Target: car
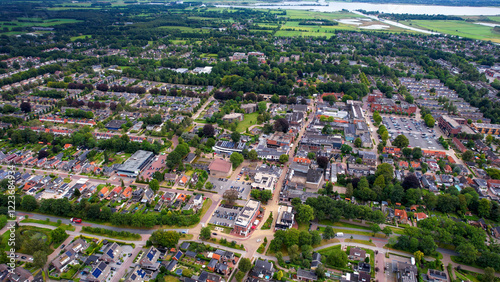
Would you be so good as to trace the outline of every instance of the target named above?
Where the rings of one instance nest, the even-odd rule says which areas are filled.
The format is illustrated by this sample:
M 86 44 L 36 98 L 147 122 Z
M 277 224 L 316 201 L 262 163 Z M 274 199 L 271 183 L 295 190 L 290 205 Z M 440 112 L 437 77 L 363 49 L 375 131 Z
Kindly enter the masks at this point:
M 129 252 L 128 257 L 132 256 L 132 253 L 130 253 Z
M 257 239 L 257 241 L 256 239 L 257 243 L 261 242 L 261 239 Z
M 213 236 L 217 236 L 217 233 L 213 232 L 215 233 L 212 233 Z
M 65 246 L 65 244 L 62 244 L 60 248 L 63 249 Z
M 21 260 L 22 259 L 24 260 L 28 258 L 25 256 L 21 256 Z
M 121 262 L 117 262 L 117 265 L 121 265 L 122 263 Z
M 111 271 L 116 271 L 116 268 L 115 267 L 111 267 Z

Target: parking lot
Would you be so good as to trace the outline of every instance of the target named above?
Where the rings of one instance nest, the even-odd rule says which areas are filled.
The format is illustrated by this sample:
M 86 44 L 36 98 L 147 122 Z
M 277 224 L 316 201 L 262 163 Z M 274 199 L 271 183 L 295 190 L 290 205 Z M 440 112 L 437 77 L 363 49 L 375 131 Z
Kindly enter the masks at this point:
M 390 139 L 391 141 L 399 135 L 404 135 L 408 138 L 410 147 L 419 147 L 423 149 L 435 150 L 438 149 L 444 149 L 439 143 L 438 139 L 440 135 L 433 129 L 427 128 L 423 121 L 419 121 L 415 119 L 406 117 L 392 117 L 384 116 L 383 119 L 383 123 L 386 127 L 390 135 Z
M 167 155 L 158 155 L 153 161 L 142 173 L 141 176 L 145 179 L 151 179 L 154 172 L 162 170 L 165 166 L 165 163 Z
M 238 190 L 239 194 L 239 199 L 245 200 L 248 199 L 250 193 L 251 187 L 251 182 L 249 181 L 242 182 L 244 181 L 231 180 L 224 178 L 209 177 L 207 181 L 211 182 L 214 186 L 213 190 L 218 192 L 219 194 L 223 194 L 226 190 L 230 189 L 234 189 Z
M 224 226 L 232 228 L 234 226 L 234 222 L 237 215 L 241 209 L 241 207 L 225 208 L 227 207 L 220 206 L 215 210 L 213 215 L 209 223 L 216 225 Z

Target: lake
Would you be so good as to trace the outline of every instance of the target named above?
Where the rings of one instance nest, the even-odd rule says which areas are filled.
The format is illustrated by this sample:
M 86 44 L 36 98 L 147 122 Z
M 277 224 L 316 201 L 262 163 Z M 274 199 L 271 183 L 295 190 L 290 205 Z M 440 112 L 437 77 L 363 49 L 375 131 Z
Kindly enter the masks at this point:
M 286 9 L 309 10 L 324 12 L 334 12 L 343 10 L 343 9 L 351 11 L 360 9 L 368 11 L 377 11 L 386 13 L 405 14 L 427 14 L 431 15 L 435 14 L 450 15 L 466 15 L 470 16 L 479 15 L 500 15 L 500 8 L 496 7 L 480 7 L 458 6 L 417 5 L 405 4 L 378 4 L 355 2 L 320 2 L 303 1 L 299 2 L 284 2 L 273 4 L 261 3 L 253 5 L 215 5 L 219 7 L 260 8 L 265 9 Z

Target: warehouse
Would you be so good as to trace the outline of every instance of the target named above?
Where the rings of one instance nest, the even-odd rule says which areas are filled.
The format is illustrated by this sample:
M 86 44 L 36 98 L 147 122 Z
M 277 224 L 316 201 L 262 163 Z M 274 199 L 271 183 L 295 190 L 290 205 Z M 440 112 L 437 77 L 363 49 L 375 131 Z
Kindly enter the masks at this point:
M 154 157 L 154 153 L 147 151 L 140 150 L 135 153 L 126 161 L 121 165 L 116 175 L 127 177 L 137 177 L 141 172 L 143 170 L 151 163 Z

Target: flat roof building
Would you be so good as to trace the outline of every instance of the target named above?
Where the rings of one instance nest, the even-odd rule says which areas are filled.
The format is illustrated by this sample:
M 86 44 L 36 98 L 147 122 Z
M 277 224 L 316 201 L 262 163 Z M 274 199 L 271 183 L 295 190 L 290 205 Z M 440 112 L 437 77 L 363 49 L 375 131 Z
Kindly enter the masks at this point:
M 438 124 L 441 129 L 448 135 L 455 135 L 461 132 L 462 128 L 462 126 L 456 121 L 452 118 L 446 115 L 443 115 L 439 117 Z
M 235 220 L 234 228 L 234 232 L 240 235 L 248 235 L 252 226 L 252 224 L 257 217 L 259 213 L 260 206 L 260 202 L 253 200 L 249 200 L 245 205 L 238 215 Z
M 471 125 L 473 129 L 475 129 L 478 133 L 496 135 L 500 135 L 500 124 L 494 124 L 476 123 L 472 123 Z
M 119 170 L 117 171 L 117 175 L 127 177 L 136 177 L 150 164 L 154 157 L 154 155 L 152 152 L 140 150 L 135 153 L 126 161 L 121 165 Z

